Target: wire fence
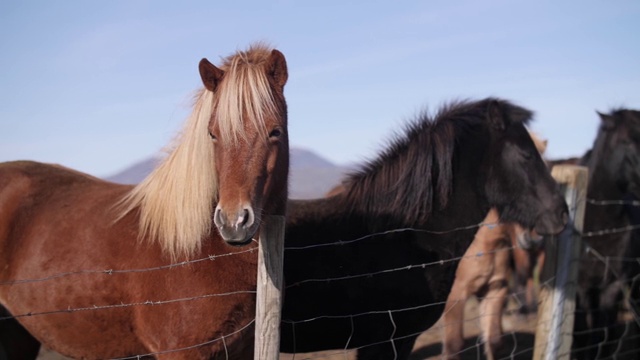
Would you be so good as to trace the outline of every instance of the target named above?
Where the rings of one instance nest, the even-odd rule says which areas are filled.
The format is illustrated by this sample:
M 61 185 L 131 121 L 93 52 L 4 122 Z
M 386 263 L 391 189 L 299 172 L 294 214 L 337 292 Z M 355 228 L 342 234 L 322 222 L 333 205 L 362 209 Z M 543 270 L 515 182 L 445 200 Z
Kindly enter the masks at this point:
M 479 313 L 472 300 L 467 317 L 461 319 L 466 331 L 466 345 L 459 355 L 464 359 L 485 359 L 482 337 L 478 330 L 483 317 L 503 316 L 504 332 L 502 339 L 504 345 L 497 358 L 510 359 L 530 359 L 535 350 L 533 339 L 535 331 L 534 327 L 539 325 L 534 315 L 520 315 L 518 309 L 522 304 L 523 291 L 511 291 L 508 297 L 509 301 L 505 311 L 498 314 Z M 629 289 L 640 281 L 640 274 L 631 279 L 620 278 L 626 297 L 621 303 L 624 307 L 620 309 L 618 325 L 615 329 L 605 328 L 593 328 L 573 335 L 600 335 L 602 342 L 589 344 L 582 348 L 573 348 L 572 352 L 594 349 L 603 349 L 607 346 L 614 346 L 615 350 L 610 358 L 621 359 L 640 356 L 640 316 L 633 312 L 633 304 L 637 304 L 640 300 L 630 298 Z M 22 279 L 0 282 L 0 286 L 13 287 L 46 282 L 54 282 L 62 278 L 81 276 L 96 276 L 117 282 L 119 275 L 135 273 L 168 271 L 179 267 L 213 261 L 221 257 L 233 256 L 243 253 L 257 251 L 257 247 L 239 252 L 212 255 L 193 260 L 149 268 L 127 269 L 86 269 L 50 274 L 38 278 Z M 146 306 L 150 307 L 157 306 L 161 312 L 161 305 L 210 299 L 241 294 L 255 294 L 255 288 L 237 291 L 166 299 L 149 299 L 137 302 L 125 302 L 84 306 L 71 304 L 66 308 L 31 312 L 0 317 L 0 321 L 57 314 L 92 311 L 105 311 L 121 308 Z M 340 281 L 362 277 L 370 278 L 385 274 L 437 266 L 460 261 L 465 258 L 484 256 L 488 253 L 478 253 L 472 255 L 454 257 L 433 262 L 407 264 L 406 266 L 383 269 L 372 272 L 317 279 L 308 279 L 292 284 L 287 284 L 287 288 L 311 282 L 325 282 Z M 439 322 L 426 332 L 407 336 L 419 335 L 412 358 L 437 358 L 441 350 L 440 342 L 444 328 L 451 325 Z M 181 348 L 170 349 L 124 358 L 131 359 L 193 349 L 221 341 L 226 349 L 225 339 L 238 333 L 252 328 L 253 321 L 240 326 L 237 330 L 215 339 Z M 606 269 L 612 269 L 616 263 L 640 263 L 640 257 L 605 256 L 586 245 L 586 254 L 594 260 L 604 264 Z M 341 359 L 353 357 L 356 349 L 347 349 L 348 343 L 345 348 L 316 354 L 300 354 L 290 355 L 295 359 Z M 428 232 L 420 229 L 402 228 L 368 235 L 360 238 L 343 240 L 318 246 L 346 246 L 376 236 L 403 232 Z M 599 230 L 582 233 L 583 238 L 587 239 L 614 233 L 629 232 L 640 228 L 640 223 L 623 227 Z M 374 314 L 387 314 L 390 323 L 394 324 L 394 314 L 415 308 L 391 309 L 340 316 L 354 321 L 357 317 Z M 600 206 L 620 205 L 640 206 L 640 201 L 608 200 L 587 199 L 589 205 Z M 433 235 L 498 225 L 494 223 L 479 223 L 440 232 L 429 232 Z M 294 326 L 299 323 L 312 322 L 322 318 L 336 318 L 333 314 L 293 322 L 286 320 Z M 285 254 L 314 247 L 285 247 Z M 445 303 L 422 304 L 421 308 L 441 306 Z M 507 247 L 495 251 L 511 251 L 514 247 Z M 392 336 L 387 342 L 398 338 Z M 577 263 L 583 259 L 572 259 Z M 576 308 L 576 313 L 583 311 Z M 578 283 L 572 283 L 576 288 Z M 372 346 L 379 343 L 365 345 Z

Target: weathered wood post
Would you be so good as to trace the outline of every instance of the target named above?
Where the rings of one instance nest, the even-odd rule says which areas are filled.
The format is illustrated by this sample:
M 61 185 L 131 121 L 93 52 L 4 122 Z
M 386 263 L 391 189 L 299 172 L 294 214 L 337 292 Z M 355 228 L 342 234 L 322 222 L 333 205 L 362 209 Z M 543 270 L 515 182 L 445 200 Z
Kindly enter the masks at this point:
M 282 303 L 283 271 L 285 216 L 265 216 L 263 227 L 260 232 L 259 243 L 256 310 L 255 347 L 254 360 L 277 360 L 279 356 L 281 311 Z
M 545 261 L 540 277 L 540 305 L 538 309 L 538 317 L 533 360 L 543 360 L 569 359 L 571 350 L 574 319 L 577 279 L 582 243 L 581 239 L 586 201 L 588 177 L 588 169 L 582 166 L 568 165 L 557 165 L 552 170 L 552 175 L 564 190 L 567 204 L 569 208 L 570 219 L 564 231 L 560 235 L 545 240 Z

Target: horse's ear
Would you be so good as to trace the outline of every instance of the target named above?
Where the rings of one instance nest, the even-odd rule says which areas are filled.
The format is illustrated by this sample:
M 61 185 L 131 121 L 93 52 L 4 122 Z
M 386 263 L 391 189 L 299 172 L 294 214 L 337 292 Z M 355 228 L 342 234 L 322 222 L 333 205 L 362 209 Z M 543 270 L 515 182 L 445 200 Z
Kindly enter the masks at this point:
M 609 121 L 613 118 L 608 114 L 602 113 L 598 111 L 596 111 L 596 112 L 603 122 L 604 121 Z
M 615 127 L 615 124 L 613 116 L 596 111 L 601 120 L 602 127 L 605 129 L 611 129 Z
M 491 99 L 487 106 L 487 118 L 490 125 L 496 130 L 500 131 L 504 131 L 506 127 L 504 116 L 499 101 Z
M 199 70 L 202 81 L 206 89 L 213 92 L 217 87 L 222 79 L 224 75 L 224 71 L 218 68 L 210 62 L 204 57 L 199 64 Z
M 273 80 L 276 86 L 283 88 L 286 83 L 288 79 L 288 73 L 286 61 L 284 55 L 278 50 L 274 49 L 272 51 L 267 69 L 269 75 Z

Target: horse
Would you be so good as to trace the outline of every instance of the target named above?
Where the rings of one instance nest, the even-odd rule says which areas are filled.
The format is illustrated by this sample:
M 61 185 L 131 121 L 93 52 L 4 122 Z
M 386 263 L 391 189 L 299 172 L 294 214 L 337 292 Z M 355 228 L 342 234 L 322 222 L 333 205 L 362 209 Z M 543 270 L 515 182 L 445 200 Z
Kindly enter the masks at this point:
M 619 260 L 623 258 L 640 258 L 640 248 L 637 241 L 637 231 L 632 231 L 640 222 L 637 209 L 629 204 L 629 199 L 640 199 L 640 111 L 628 109 L 615 109 L 608 113 L 599 113 L 600 125 L 591 150 L 580 159 L 581 164 L 588 167 L 589 173 L 583 235 L 584 253 L 580 259 L 574 332 L 573 352 L 578 359 L 604 358 L 614 354 L 620 334 L 616 327 L 619 311 L 626 299 L 637 320 L 640 309 L 638 302 L 640 270 L 637 265 Z
M 205 359 L 222 358 L 248 358 L 253 356 L 258 235 L 266 215 L 285 216 L 288 181 L 289 151 L 287 128 L 287 108 L 283 90 L 288 77 L 285 56 L 263 43 L 256 43 L 225 58 L 218 67 L 204 58 L 199 62 L 199 73 L 204 86 L 196 92 L 193 110 L 173 148 L 153 172 L 137 186 L 110 183 L 65 167 L 28 161 L 0 163 L 0 303 L 11 315 L 0 322 L 3 327 L 19 323 L 36 341 L 66 356 L 87 359 L 110 358 Z M 13 354 L 11 339 L 2 338 L 1 342 L 5 355 Z M 29 355 L 10 357 L 24 360 Z
M 344 190 L 333 196 L 317 199 L 289 201 L 285 233 L 284 277 L 285 285 L 281 327 L 281 352 L 298 353 L 336 349 L 357 349 L 358 359 L 407 359 L 419 334 L 433 325 L 440 317 L 453 282 L 458 259 L 468 247 L 481 221 L 492 207 L 497 210 L 501 221 L 519 224 L 522 228 L 544 234 L 558 233 L 567 222 L 567 206 L 525 127 L 532 117 L 531 111 L 503 99 L 487 98 L 479 100 L 454 101 L 444 106 L 434 115 L 423 113 L 407 125 L 378 156 L 347 176 L 343 182 Z
M 479 308 L 481 336 L 483 340 L 486 359 L 495 359 L 497 350 L 501 344 L 501 339 L 503 332 L 501 322 L 503 309 L 508 295 L 508 284 L 511 265 L 511 251 L 514 245 L 522 248 L 531 246 L 539 243 L 541 239 L 535 234 L 523 229 L 518 223 L 506 224 L 500 223 L 500 217 L 496 210 L 492 208 L 482 223 L 494 225 L 480 227 L 469 247 L 460 261 L 456 271 L 455 280 L 446 302 L 442 317 L 444 330 L 443 343 L 443 358 L 450 359 L 459 359 L 464 345 L 463 326 L 465 304 L 469 297 L 474 295 L 480 298 Z
M 458 265 L 455 276 L 455 280 L 448 296 L 442 318 L 444 330 L 442 344 L 444 359 L 459 359 L 464 343 L 464 335 L 463 326 L 465 305 L 469 297 L 474 296 L 479 298 L 480 327 L 485 353 L 488 359 L 496 359 L 496 352 L 502 344 L 502 315 L 509 291 L 509 281 L 513 266 L 515 271 L 515 282 L 518 289 L 528 290 L 528 279 L 532 278 L 534 262 L 528 261 L 533 253 L 537 254 L 541 246 L 541 237 L 524 229 L 518 223 L 500 223 L 500 216 L 493 207 L 482 222 L 495 225 L 480 227 L 476 233 L 473 240 Z M 530 134 L 536 148 L 542 157 L 546 149 L 547 143 L 532 132 Z

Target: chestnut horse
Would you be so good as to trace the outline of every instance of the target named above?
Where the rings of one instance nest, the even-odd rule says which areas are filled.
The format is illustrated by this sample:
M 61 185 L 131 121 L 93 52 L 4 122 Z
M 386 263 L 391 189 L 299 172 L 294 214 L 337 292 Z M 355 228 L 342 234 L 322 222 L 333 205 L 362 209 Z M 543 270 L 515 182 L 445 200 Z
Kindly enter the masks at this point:
M 541 236 L 522 228 L 518 223 L 501 223 L 497 210 L 493 207 L 482 222 L 487 225 L 479 228 L 471 244 L 458 264 L 454 283 L 448 297 L 442 318 L 444 330 L 443 339 L 443 357 L 447 359 L 459 359 L 464 346 L 464 315 L 465 305 L 469 297 L 476 296 L 480 301 L 479 310 L 481 335 L 487 359 L 495 359 L 496 351 L 502 343 L 502 315 L 509 291 L 508 283 L 514 265 L 516 274 L 520 274 L 520 278 L 516 275 L 516 282 L 519 287 L 528 291 L 528 280 L 533 277 L 533 267 L 536 263 L 529 260 L 533 254 L 538 254 L 541 247 Z M 542 155 L 546 149 L 547 141 L 541 139 L 531 132 L 530 134 L 537 150 Z
M 176 145 L 166 158 L 145 180 L 135 187 L 110 183 L 64 167 L 25 161 L 2 163 L 0 170 L 0 303 L 12 315 L 0 321 L 0 326 L 13 326 L 16 319 L 38 342 L 66 356 L 85 359 L 112 358 L 201 359 L 237 357 L 250 358 L 253 352 L 257 254 L 256 236 L 266 214 L 285 215 L 289 158 L 286 104 L 283 92 L 288 75 L 285 58 L 280 52 L 259 43 L 225 58 L 219 68 L 204 59 L 198 64 L 204 88 L 197 92 L 194 109 Z M 5 357 L 22 359 L 29 355 L 16 354 L 9 339 L 3 338 L 1 342 Z
M 528 110 L 501 99 L 488 99 L 451 103 L 433 117 L 425 114 L 419 117 L 375 159 L 347 177 L 336 195 L 319 199 L 290 201 L 288 205 L 284 263 L 285 289 L 281 329 L 281 352 L 300 353 L 336 349 L 358 349 L 358 359 L 408 359 L 417 337 L 440 318 L 453 283 L 458 260 L 470 244 L 479 224 L 493 206 L 502 220 L 545 235 L 562 231 L 567 219 L 567 206 L 525 127 L 533 115 Z

